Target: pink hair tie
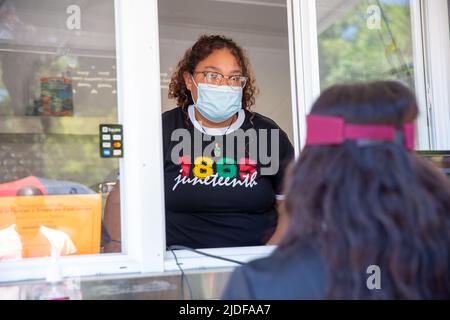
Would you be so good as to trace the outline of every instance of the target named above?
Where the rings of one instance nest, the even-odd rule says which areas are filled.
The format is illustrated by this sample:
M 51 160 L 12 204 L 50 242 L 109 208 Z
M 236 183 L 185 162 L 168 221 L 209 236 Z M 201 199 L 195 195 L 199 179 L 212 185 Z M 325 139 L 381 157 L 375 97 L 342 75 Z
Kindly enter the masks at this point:
M 348 140 L 364 142 L 393 142 L 397 140 L 399 130 L 396 127 L 388 125 L 374 125 L 352 124 L 346 124 L 344 119 L 341 117 L 326 116 L 310 115 L 307 118 L 307 138 L 306 145 L 338 145 Z M 414 150 L 415 146 L 415 125 L 412 123 L 405 125 L 402 130 L 403 136 L 403 145 L 409 150 Z

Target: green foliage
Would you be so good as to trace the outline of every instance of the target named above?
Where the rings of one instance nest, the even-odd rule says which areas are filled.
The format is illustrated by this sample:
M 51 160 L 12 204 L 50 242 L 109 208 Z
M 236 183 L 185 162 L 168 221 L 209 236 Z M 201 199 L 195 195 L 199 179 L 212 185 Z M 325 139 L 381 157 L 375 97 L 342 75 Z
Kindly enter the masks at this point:
M 392 79 L 405 81 L 410 87 L 414 87 L 413 74 L 413 56 L 410 11 L 409 3 L 403 4 L 381 4 L 384 13 L 380 29 L 370 30 L 367 26 L 367 9 L 369 5 L 378 3 L 374 1 L 360 1 L 352 10 L 342 17 L 320 35 L 318 40 L 319 46 L 320 76 L 322 89 L 337 83 L 371 80 Z
M 118 160 L 114 159 L 104 159 L 99 156 L 99 140 L 98 136 L 53 135 L 47 135 L 41 143 L 42 152 L 44 160 L 45 171 L 45 177 L 50 179 L 74 181 L 81 183 L 89 187 L 105 181 L 106 177 L 113 171 L 118 171 Z

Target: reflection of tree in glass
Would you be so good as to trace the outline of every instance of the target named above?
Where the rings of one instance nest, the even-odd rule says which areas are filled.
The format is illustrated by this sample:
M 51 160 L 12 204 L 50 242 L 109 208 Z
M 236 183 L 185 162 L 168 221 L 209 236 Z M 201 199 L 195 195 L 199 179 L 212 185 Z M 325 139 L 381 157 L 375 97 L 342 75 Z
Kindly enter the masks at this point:
M 49 54 L 32 52 L 20 53 L 16 52 L 0 53 L 0 115 L 17 116 L 38 115 L 39 103 L 41 96 L 41 77 L 67 77 L 73 79 L 74 117 L 87 117 L 75 123 L 81 123 L 80 128 L 75 128 L 72 121 L 37 118 L 37 129 L 42 125 L 42 132 L 36 133 L 31 130 L 29 134 L 2 134 L 0 138 L 0 176 L 0 182 L 6 182 L 32 175 L 58 180 L 66 180 L 75 181 L 88 186 L 102 182 L 111 171 L 117 170 L 118 162 L 113 160 L 104 160 L 99 157 L 99 144 L 97 130 L 99 123 L 117 123 L 117 94 L 115 56 L 114 52 L 102 53 L 101 58 L 94 51 L 92 56 L 77 53 L 80 48 L 67 47 L 70 43 L 60 37 L 56 39 L 58 48 L 48 47 Z M 23 44 L 27 43 L 26 38 L 36 34 L 36 28 L 29 23 L 29 15 L 17 9 L 18 3 L 14 0 L 0 0 L 0 38 L 13 48 L 23 49 Z M 17 119 L 7 117 L 4 121 L 17 125 Z M 46 30 L 41 30 L 40 36 L 45 36 Z M 55 134 L 52 124 L 58 128 Z M 62 48 L 71 50 L 58 50 Z M 39 51 L 40 47 L 34 48 Z
M 349 82 L 353 81 L 387 79 L 400 80 L 407 83 L 410 87 L 414 87 L 413 76 L 413 58 L 409 1 L 398 2 L 359 1 L 358 5 L 353 8 L 349 13 L 341 18 L 319 36 L 319 52 L 321 87 L 325 88 L 338 82 Z M 368 30 L 367 25 L 367 7 L 374 4 L 382 6 L 381 29 Z
M 4 183 L 35 175 L 35 176 L 43 177 L 44 160 L 41 153 L 42 151 L 39 145 L 39 136 L 23 135 L 13 135 L 1 134 L 0 141 L 0 183 Z
M 67 134 L 53 134 L 49 132 L 42 136 L 39 145 L 44 162 L 44 176 L 51 179 L 76 181 L 85 185 L 90 186 L 102 182 L 110 172 L 117 169 L 118 165 L 117 161 L 106 161 L 99 157 L 99 142 L 97 134 L 97 128 L 101 121 L 105 123 L 117 123 L 117 96 L 111 90 L 116 89 L 114 60 L 106 58 L 67 56 L 41 56 L 40 68 L 36 77 L 36 82 L 42 76 L 56 76 L 64 74 L 73 78 L 74 100 L 74 117 L 86 117 L 84 121 L 79 122 L 81 127 L 75 127 L 72 121 L 62 121 L 58 123 L 58 131 Z M 106 79 L 102 82 L 110 83 L 112 88 L 99 89 L 96 95 L 91 94 L 91 88 L 79 87 L 80 83 L 90 84 L 95 87 L 99 79 Z M 85 134 L 73 134 L 75 129 L 78 133 L 85 132 Z
M 30 88 L 35 66 L 35 56 L 21 52 L 9 52 L 5 51 L 0 53 L 1 69 L 0 73 L 2 80 L 0 84 L 0 114 L 5 115 L 25 115 L 27 106 L 32 99 Z M 9 44 L 18 44 L 26 38 L 35 35 L 36 31 L 36 27 L 23 21 L 23 15 L 18 12 L 16 8 L 16 2 L 11 0 L 0 0 L 0 40 Z

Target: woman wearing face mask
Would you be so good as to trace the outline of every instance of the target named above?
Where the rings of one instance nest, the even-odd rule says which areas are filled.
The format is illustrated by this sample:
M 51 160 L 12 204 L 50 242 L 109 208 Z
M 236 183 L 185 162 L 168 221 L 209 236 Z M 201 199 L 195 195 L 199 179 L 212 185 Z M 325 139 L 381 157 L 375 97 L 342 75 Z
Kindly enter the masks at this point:
M 286 134 L 271 120 L 248 109 L 255 103 L 256 87 L 248 60 L 243 51 L 235 42 L 222 36 L 201 36 L 197 42 L 185 53 L 172 77 L 169 89 L 169 98 L 177 100 L 177 107 L 163 114 L 163 131 L 166 214 L 166 242 L 168 247 L 175 245 L 199 248 L 254 246 L 277 243 L 283 233 L 286 223 L 284 215 L 278 210 L 283 199 L 281 191 L 284 171 L 294 156 L 294 150 Z M 105 247 L 106 252 L 120 252 L 119 197 L 118 184 L 106 202 L 105 225 L 112 240 Z
M 165 166 L 166 225 L 167 245 L 182 245 L 194 248 L 252 246 L 276 243 L 283 230 L 284 220 L 282 215 L 277 213 L 277 200 L 282 200 L 281 187 L 284 170 L 295 154 L 286 134 L 271 120 L 248 109 L 254 104 L 256 92 L 255 82 L 248 60 L 243 51 L 235 42 L 222 36 L 206 36 L 201 37 L 184 55 L 172 77 L 169 89 L 169 98 L 176 99 L 178 107 L 163 114 L 163 130 Z M 240 133 L 245 135 L 244 143 L 239 143 L 234 140 Z M 263 155 L 270 155 L 270 163 L 260 161 Z M 187 134 L 183 141 L 175 132 Z M 186 147 L 180 151 L 180 144 Z

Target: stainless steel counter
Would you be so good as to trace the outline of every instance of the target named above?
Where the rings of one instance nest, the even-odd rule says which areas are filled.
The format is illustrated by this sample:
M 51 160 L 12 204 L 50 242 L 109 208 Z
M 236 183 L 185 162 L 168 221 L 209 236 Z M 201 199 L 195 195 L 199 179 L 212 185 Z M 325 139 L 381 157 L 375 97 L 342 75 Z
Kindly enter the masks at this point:
M 180 273 L 146 274 L 123 275 L 117 276 L 88 277 L 81 279 L 81 290 L 83 299 L 90 300 L 122 300 L 126 299 L 143 300 L 171 300 L 192 299 L 219 299 L 225 286 L 232 269 L 210 269 L 185 272 L 184 283 L 184 287 L 182 291 L 182 277 Z M 0 286 L 0 299 L 20 299 L 20 293 L 45 283 L 41 281 L 33 281 L 13 284 L 9 284 Z M 188 281 L 191 289 L 189 291 Z

